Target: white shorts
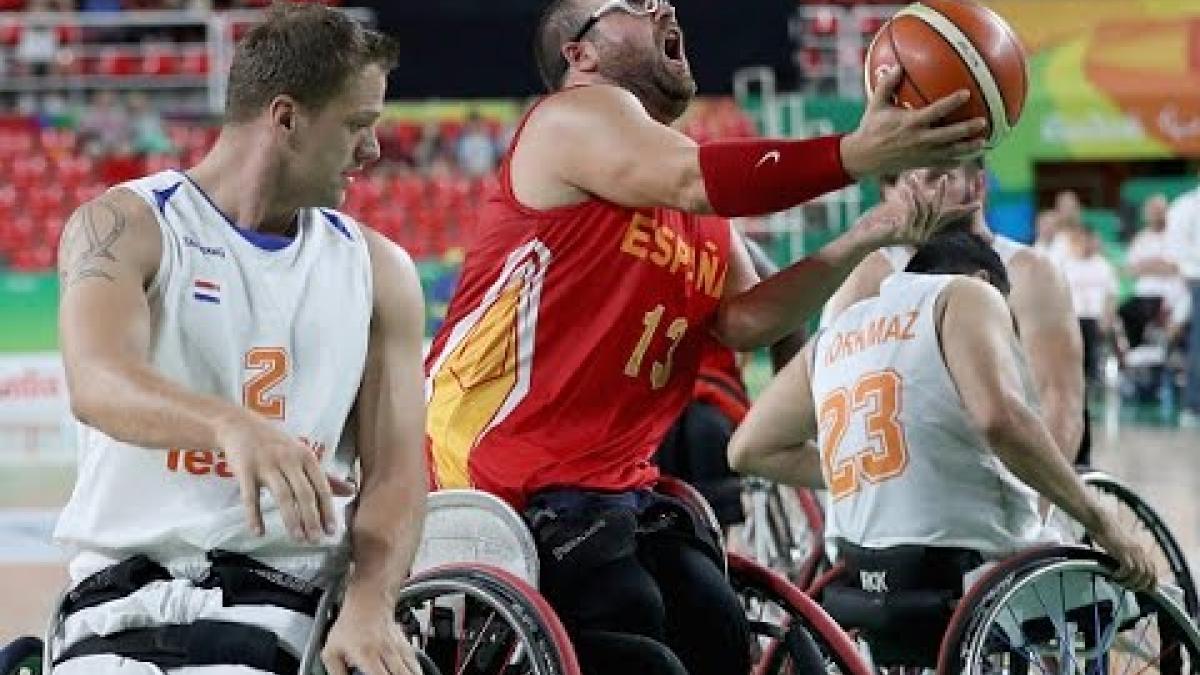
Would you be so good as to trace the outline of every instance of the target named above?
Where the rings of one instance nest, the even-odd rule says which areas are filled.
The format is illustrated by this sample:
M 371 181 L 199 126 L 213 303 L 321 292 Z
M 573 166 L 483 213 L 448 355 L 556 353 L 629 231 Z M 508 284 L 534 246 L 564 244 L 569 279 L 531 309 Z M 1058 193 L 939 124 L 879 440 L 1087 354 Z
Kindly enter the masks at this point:
M 261 627 L 271 631 L 280 639 L 281 646 L 299 658 L 303 653 L 314 627 L 314 620 L 305 614 L 288 609 L 265 605 L 250 605 L 222 606 L 222 590 L 197 588 L 187 578 L 150 583 L 125 597 L 74 612 L 64 622 L 53 652 L 57 655 L 85 637 L 106 636 L 130 629 L 186 624 L 201 620 L 227 621 Z M 53 669 L 56 675 L 80 675 L 96 673 L 118 673 L 122 675 L 160 675 L 163 671 L 156 666 L 116 656 L 99 655 L 72 659 Z M 172 669 L 168 672 L 190 675 L 221 673 L 248 675 L 264 672 L 242 666 L 205 666 Z

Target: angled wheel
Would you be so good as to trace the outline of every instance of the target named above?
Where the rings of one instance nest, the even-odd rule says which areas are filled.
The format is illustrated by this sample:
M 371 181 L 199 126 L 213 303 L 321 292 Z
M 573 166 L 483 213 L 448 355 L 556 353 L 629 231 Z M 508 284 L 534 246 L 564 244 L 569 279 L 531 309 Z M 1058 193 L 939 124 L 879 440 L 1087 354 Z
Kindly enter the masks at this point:
M 779 574 L 737 554 L 729 554 L 730 581 L 741 600 L 749 618 L 753 643 L 751 647 L 754 665 L 753 675 L 787 675 L 819 672 L 849 675 L 870 675 L 873 671 L 861 658 L 854 643 L 821 608 L 798 587 Z
M 1086 548 L 1051 547 L 1029 551 L 997 564 L 977 582 L 959 604 L 941 645 L 938 672 L 945 675 L 962 675 L 1050 673 L 1158 673 L 1177 675 L 1200 672 L 1200 634 L 1182 606 L 1160 588 L 1150 592 L 1130 592 L 1113 579 L 1114 562 L 1107 555 Z
M 1114 507 L 1124 531 L 1134 533 L 1147 544 L 1146 549 L 1158 552 L 1155 556 L 1156 566 L 1161 580 L 1172 584 L 1180 591 L 1181 601 L 1189 616 L 1195 619 L 1200 618 L 1200 600 L 1192 574 L 1183 551 L 1159 514 L 1143 499 L 1127 486 L 1111 475 L 1098 470 L 1087 470 L 1080 474 L 1082 481 L 1102 495 Z
M 567 635 L 553 611 L 538 592 L 522 580 L 498 568 L 473 564 L 453 564 L 432 569 L 411 579 L 399 594 L 397 616 L 410 640 L 425 653 L 440 672 L 461 675 L 579 675 L 579 666 Z

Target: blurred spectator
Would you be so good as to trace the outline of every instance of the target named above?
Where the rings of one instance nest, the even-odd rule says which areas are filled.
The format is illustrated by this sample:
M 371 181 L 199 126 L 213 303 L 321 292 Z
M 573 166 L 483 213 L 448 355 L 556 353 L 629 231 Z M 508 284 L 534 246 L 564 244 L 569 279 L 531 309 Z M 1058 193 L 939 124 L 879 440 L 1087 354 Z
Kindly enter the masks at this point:
M 131 129 L 129 117 L 119 104 L 116 92 L 106 89 L 99 89 L 94 92 L 91 103 L 81 117 L 78 132 L 85 151 L 94 156 L 102 156 L 110 154 L 128 145 L 130 139 Z
M 1180 419 L 1181 425 L 1192 426 L 1200 425 L 1200 320 L 1196 316 L 1200 311 L 1200 188 L 1196 188 L 1180 196 L 1169 208 L 1167 218 L 1167 233 L 1172 249 L 1176 252 L 1181 273 L 1189 288 L 1191 306 L 1193 310 L 1190 330 L 1187 345 L 1187 385 L 1184 398 L 1184 409 Z
M 173 148 L 165 129 L 160 115 L 144 92 L 131 92 L 127 99 L 130 130 L 130 142 L 133 152 L 140 154 L 164 154 L 172 152 Z
M 1054 212 L 1059 216 L 1060 221 L 1069 225 L 1082 222 L 1082 206 L 1077 193 L 1072 190 L 1064 190 L 1057 193 L 1055 197 L 1055 201 Z
M 413 150 L 413 163 L 418 167 L 429 167 L 438 159 L 444 157 L 445 151 L 439 123 L 435 120 L 428 120 L 422 128 L 420 137 Z
M 14 60 L 20 72 L 37 76 L 49 75 L 55 61 L 59 46 L 56 25 L 51 22 L 37 19 L 35 14 L 30 14 L 27 18 L 15 50 Z M 45 12 L 54 11 L 55 5 L 48 0 L 33 0 L 28 7 L 29 12 Z
M 1187 306 L 1186 287 L 1179 273 L 1178 257 L 1166 237 L 1166 220 L 1169 203 L 1164 195 L 1156 194 L 1147 199 L 1142 208 L 1143 229 L 1134 237 L 1127 255 L 1128 273 L 1136 279 L 1133 296 L 1122 305 L 1120 314 L 1131 348 L 1142 344 L 1146 327 L 1162 318 L 1168 326 L 1181 324 L 1180 309 Z
M 1084 370 L 1086 381 L 1090 384 L 1099 382 L 1099 364 L 1101 337 L 1110 334 L 1115 322 L 1115 306 L 1118 289 L 1118 278 L 1111 264 L 1101 253 L 1099 239 L 1095 232 L 1081 228 L 1072 232 L 1069 252 L 1062 260 L 1061 267 L 1070 289 L 1076 314 L 1079 319 L 1084 345 Z
M 1060 232 L 1060 222 L 1058 213 L 1054 210 L 1046 210 L 1038 213 L 1035 223 L 1035 240 L 1033 244 L 1034 248 L 1047 256 L 1056 263 L 1060 261 L 1065 254 L 1069 236 L 1064 233 Z
M 459 166 L 467 176 L 476 177 L 490 174 L 495 168 L 498 158 L 498 152 L 495 141 L 490 134 L 488 129 L 478 112 L 472 111 L 467 119 L 457 143 L 455 157 Z

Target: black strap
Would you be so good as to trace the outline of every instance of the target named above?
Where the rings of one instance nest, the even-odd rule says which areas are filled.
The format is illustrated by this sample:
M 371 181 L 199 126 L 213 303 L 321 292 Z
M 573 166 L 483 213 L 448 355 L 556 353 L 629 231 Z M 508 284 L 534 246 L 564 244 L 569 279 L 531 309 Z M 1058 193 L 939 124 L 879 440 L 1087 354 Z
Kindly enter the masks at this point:
M 185 666 L 241 665 L 282 675 L 293 675 L 299 670 L 299 660 L 281 647 L 278 638 L 269 630 L 255 626 L 230 622 L 202 620 L 190 624 L 127 630 L 108 636 L 93 636 L 76 642 L 54 661 L 55 667 L 71 659 L 93 655 L 112 654 L 142 662 L 152 663 L 163 670 Z
M 66 594 L 61 604 L 61 614 L 66 616 L 78 611 L 125 597 L 148 584 L 157 581 L 168 581 L 173 579 L 166 569 L 143 554 L 139 554 L 118 563 L 107 567 L 84 579 Z
M 200 588 L 221 588 L 224 606 L 249 605 L 269 605 L 284 608 L 310 616 L 315 615 L 323 590 L 314 584 L 277 570 L 245 555 L 215 549 L 207 555 L 211 563 L 207 577 L 196 585 Z
M 222 589 L 223 606 L 254 605 L 271 605 L 314 617 L 323 591 L 316 585 L 270 567 L 248 556 L 216 549 L 206 554 L 211 564 L 206 576 L 194 585 L 199 589 Z M 149 583 L 174 579 L 166 569 L 143 554 L 139 554 L 103 569 L 80 582 L 67 594 L 62 603 L 61 612 L 64 617 L 76 612 L 128 596 Z

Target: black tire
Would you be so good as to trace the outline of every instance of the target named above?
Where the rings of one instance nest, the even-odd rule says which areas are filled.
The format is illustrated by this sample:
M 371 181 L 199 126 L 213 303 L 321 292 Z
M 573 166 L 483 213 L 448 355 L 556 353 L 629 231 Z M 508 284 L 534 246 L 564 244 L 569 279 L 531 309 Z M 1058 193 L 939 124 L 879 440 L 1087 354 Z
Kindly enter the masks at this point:
M 43 654 L 44 648 L 42 640 L 36 637 L 24 636 L 12 642 L 0 650 L 0 675 L 41 675 L 43 664 Z
M 399 593 L 397 617 L 409 636 L 442 673 L 493 675 L 502 672 L 506 675 L 580 675 L 574 651 L 560 622 L 538 592 L 515 577 L 501 570 L 483 565 L 457 564 L 436 568 L 411 579 Z M 462 632 L 462 641 L 471 644 L 464 650 L 454 632 Z M 440 610 L 459 613 L 447 618 Z
M 1111 496 L 1128 508 L 1153 537 L 1159 549 L 1165 558 L 1173 577 L 1174 583 L 1182 592 L 1183 605 L 1189 616 L 1194 619 L 1200 618 L 1200 598 L 1189 566 L 1181 548 L 1161 517 L 1150 505 L 1127 486 L 1111 475 L 1101 471 L 1088 469 L 1081 472 L 1080 476 L 1082 481 L 1093 488 Z

